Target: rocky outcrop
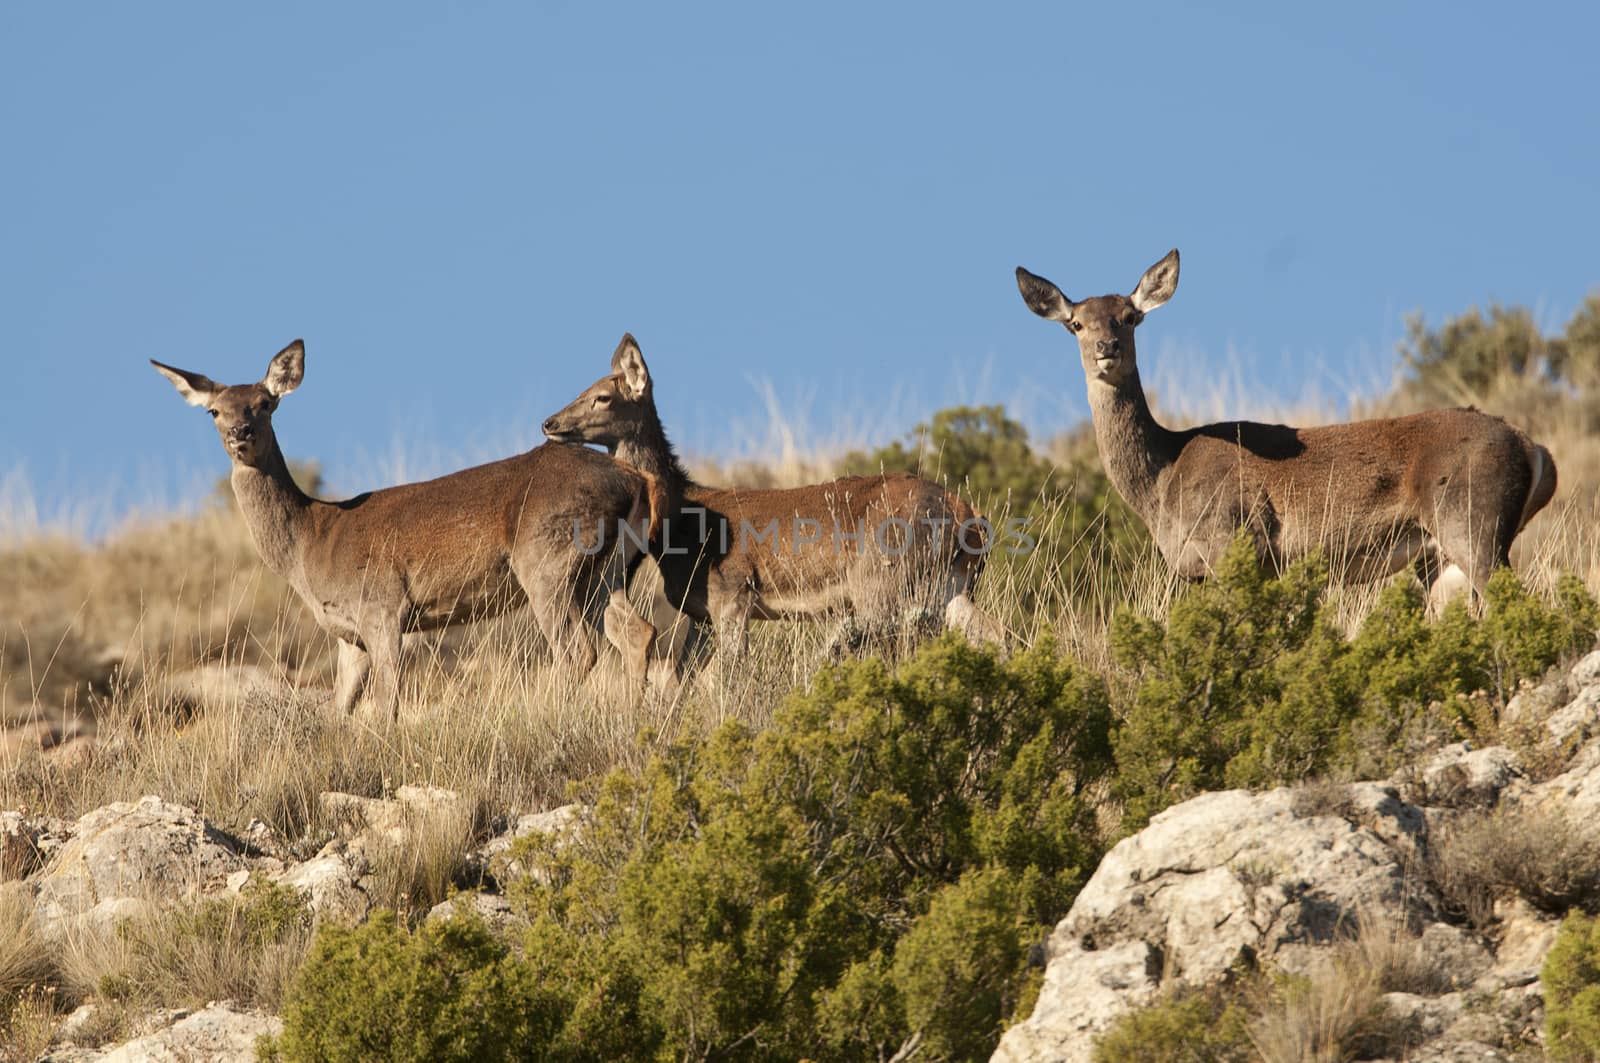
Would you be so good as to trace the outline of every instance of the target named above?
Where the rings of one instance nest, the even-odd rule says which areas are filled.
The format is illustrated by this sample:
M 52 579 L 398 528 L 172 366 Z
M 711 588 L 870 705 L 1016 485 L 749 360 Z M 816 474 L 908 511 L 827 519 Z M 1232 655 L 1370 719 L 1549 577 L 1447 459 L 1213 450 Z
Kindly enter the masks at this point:
M 1006 1031 L 995 1061 L 1088 1061 L 1096 1036 L 1120 1016 L 1174 986 L 1211 984 L 1242 963 L 1298 974 L 1314 971 L 1368 922 L 1399 929 L 1429 963 L 1438 983 L 1426 992 L 1391 992 L 1382 997 L 1388 1016 L 1407 1030 L 1407 1060 L 1495 1060 L 1509 1058 L 1506 1047 L 1536 1038 L 1541 1020 L 1540 968 L 1559 920 L 1518 900 L 1501 900 L 1484 932 L 1458 924 L 1425 872 L 1431 847 L 1465 811 L 1503 807 L 1552 809 L 1575 823 L 1600 823 L 1600 655 L 1597 650 L 1563 675 L 1514 699 L 1506 717 L 1536 739 L 1521 753 L 1502 746 L 1476 749 L 1459 742 L 1387 782 L 1254 793 L 1239 791 L 1206 794 L 1167 810 L 1109 852 L 1047 943 L 1044 985 L 1031 1016 Z M 1524 766 L 1524 753 L 1540 764 L 1564 761 L 1560 772 L 1539 783 Z
M 282 1031 L 281 1019 L 237 1009 L 229 1002 L 219 1002 L 193 1013 L 182 1011 L 168 1014 L 157 1030 L 120 1045 L 96 1049 L 64 1046 L 46 1054 L 40 1063 L 194 1063 L 198 1061 L 250 1061 L 256 1059 L 256 1040 L 265 1035 L 275 1036 Z
M 36 889 L 36 914 L 47 936 L 60 929 L 67 920 L 86 918 L 108 923 L 148 905 L 222 888 L 230 874 L 244 868 L 245 860 L 232 841 L 208 824 L 191 809 L 149 795 L 136 802 L 117 802 L 86 814 L 70 827 L 70 840 L 61 846 L 33 881 Z

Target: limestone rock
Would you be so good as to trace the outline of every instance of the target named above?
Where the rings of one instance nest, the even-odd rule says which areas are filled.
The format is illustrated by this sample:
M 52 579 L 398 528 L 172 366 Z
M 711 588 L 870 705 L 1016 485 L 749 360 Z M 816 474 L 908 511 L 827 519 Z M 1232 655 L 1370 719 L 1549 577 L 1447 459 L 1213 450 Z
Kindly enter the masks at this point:
M 1351 930 L 1359 910 L 1395 912 L 1398 920 L 1427 911 L 1408 879 L 1405 859 L 1379 833 L 1400 839 L 1420 829 L 1424 819 L 1382 787 L 1366 789 L 1361 814 L 1378 822 L 1378 829 L 1358 826 L 1340 815 L 1299 815 L 1293 791 L 1228 791 L 1203 795 L 1161 813 L 1140 833 L 1122 841 L 1106 856 L 1050 939 L 1044 986 L 1032 1016 L 1006 1032 L 996 1060 L 1088 1060 L 1094 1036 L 1125 1011 L 1150 999 L 1166 978 L 1199 985 L 1220 976 L 1242 958 L 1267 960 L 1326 943 Z
M 514 918 L 510 902 L 501 895 L 484 891 L 476 891 L 459 894 L 433 907 L 426 916 L 427 922 L 436 922 L 448 919 L 463 913 L 475 915 L 491 928 L 502 929 L 511 924 Z
M 157 1031 L 115 1047 L 85 1054 L 80 1050 L 71 1057 L 103 1063 L 193 1063 L 197 1061 L 253 1061 L 256 1057 L 256 1040 L 263 1035 L 276 1035 L 282 1031 L 282 1020 L 251 1012 L 236 1010 L 230 1002 L 211 1003 L 201 1011 L 185 1014 Z M 51 1055 L 49 1059 L 68 1058 Z
M 336 839 L 324 847 L 313 859 L 290 867 L 275 878 L 279 884 L 297 890 L 306 898 L 316 920 L 332 919 L 337 922 L 352 925 L 366 918 L 373 904 L 362 882 L 369 870 L 365 857 L 357 850 Z
M 494 837 L 470 855 L 468 862 L 480 871 L 496 878 L 513 877 L 524 873 L 524 868 L 509 856 L 509 851 L 514 842 L 535 833 L 551 834 L 561 838 L 570 838 L 580 829 L 585 808 L 582 804 L 572 803 L 541 812 L 520 816 L 510 830 Z
M 167 903 L 221 886 L 229 874 L 242 868 L 245 862 L 227 838 L 204 821 L 194 810 L 149 795 L 136 802 L 118 802 L 86 814 L 73 825 L 71 840 L 61 847 L 37 877 L 37 913 L 47 932 L 61 921 L 97 909 L 137 903 Z

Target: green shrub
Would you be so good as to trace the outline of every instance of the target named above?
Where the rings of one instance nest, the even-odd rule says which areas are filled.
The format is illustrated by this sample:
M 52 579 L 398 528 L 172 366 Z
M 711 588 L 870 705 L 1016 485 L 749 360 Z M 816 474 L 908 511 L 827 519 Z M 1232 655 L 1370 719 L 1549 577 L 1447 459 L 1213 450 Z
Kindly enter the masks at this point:
M 1190 589 L 1173 604 L 1164 625 L 1122 609 L 1112 624 L 1112 654 L 1123 672 L 1126 707 L 1115 740 L 1119 787 L 1127 803 L 1127 829 L 1137 828 L 1162 809 L 1197 792 L 1228 786 L 1264 787 L 1295 782 L 1335 768 L 1387 771 L 1400 759 L 1404 734 L 1414 728 L 1492 740 L 1496 720 L 1468 696 L 1482 691 L 1501 705 L 1522 680 L 1539 676 L 1563 655 L 1593 642 L 1598 606 L 1574 577 L 1562 578 L 1553 606 L 1526 590 L 1510 568 L 1498 570 L 1489 581 L 1482 619 L 1457 600 L 1433 623 L 1426 619 L 1423 592 L 1408 576 L 1386 588 L 1356 637 L 1348 642 L 1337 632 L 1323 604 L 1327 570 L 1314 558 L 1296 562 L 1277 578 L 1262 569 L 1248 537 L 1240 533 L 1209 580 Z
M 670 747 L 637 773 L 613 771 L 584 794 L 592 807 L 576 833 L 521 841 L 516 855 L 531 875 L 513 888 L 531 923 L 519 960 L 485 936 L 445 939 L 432 926 L 409 938 L 386 920 L 379 929 L 328 930 L 305 966 L 285 1012 L 284 1054 L 296 1057 L 414 1059 L 427 1052 L 496 1058 L 507 1044 L 537 1043 L 542 1058 L 565 1060 L 636 1058 L 861 1059 L 918 1044 L 918 1059 L 973 1058 L 991 1051 L 1006 1017 L 1028 1001 L 1038 977 L 1026 965 L 1028 947 L 1060 919 L 1102 851 L 1096 808 L 1110 763 L 1108 703 L 1103 684 L 1058 659 L 1047 644 L 1000 662 L 992 653 L 946 637 L 892 673 L 879 660 L 856 661 L 819 675 L 810 690 L 792 695 L 763 735 L 730 723 L 705 740 Z M 420 982 L 416 966 L 448 972 Z
M 1256 1059 L 1249 1036 L 1252 1013 L 1243 993 L 1230 986 L 1220 985 L 1203 989 L 1182 989 L 1160 997 L 1150 1005 L 1123 1014 L 1094 1041 L 1093 1063 L 1123 1063 L 1134 1059 L 1145 1063 L 1247 1063 Z
M 285 1003 L 283 1035 L 268 1052 L 288 1061 L 368 1061 L 372 1060 L 463 1061 L 540 1058 L 538 1047 L 550 1034 L 552 1009 L 545 994 L 529 980 L 527 972 L 478 920 L 461 917 L 426 924 L 412 935 L 399 926 L 391 913 L 382 911 L 356 930 L 327 925 L 321 931 Z
M 1600 918 L 1574 913 L 1565 919 L 1540 973 L 1545 999 L 1545 1047 L 1551 1058 L 1569 1063 L 1592 1063 L 1600 1058 Z

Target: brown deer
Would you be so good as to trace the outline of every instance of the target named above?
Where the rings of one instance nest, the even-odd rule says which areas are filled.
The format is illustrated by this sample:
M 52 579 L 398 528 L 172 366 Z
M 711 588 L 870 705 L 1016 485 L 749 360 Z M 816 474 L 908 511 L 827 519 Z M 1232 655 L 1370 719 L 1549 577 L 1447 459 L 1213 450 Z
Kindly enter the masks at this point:
M 747 648 L 747 621 L 841 612 L 872 623 L 891 620 L 897 607 L 920 594 L 942 609 L 945 624 L 981 640 L 1003 642 L 1003 631 L 970 598 L 988 546 L 988 527 L 965 501 L 935 484 L 908 474 L 851 477 L 792 489 L 711 488 L 691 481 L 666 437 L 654 402 L 652 378 L 634 337 L 625 335 L 611 359 L 611 371 L 542 425 L 547 437 L 560 442 L 601 445 L 626 464 L 639 468 L 662 489 L 663 530 L 650 547 L 671 604 L 694 619 L 713 623 L 721 650 L 737 656 Z
M 335 503 L 306 496 L 291 477 L 271 423 L 280 400 L 301 385 L 305 347 L 298 339 L 274 356 L 261 382 L 231 386 L 151 360 L 186 400 L 209 411 L 232 463 L 231 484 L 262 561 L 297 592 L 322 628 L 339 641 L 334 702 L 340 711 L 351 711 L 365 687 L 374 706 L 397 719 L 402 634 L 490 616 L 527 601 L 558 659 L 582 676 L 596 663 L 592 602 L 620 583 L 621 569 L 650 536 L 650 490 L 643 476 L 598 453 L 547 444 L 517 456 L 426 481 L 374 491 Z M 622 651 L 632 674 L 643 675 L 653 628 L 631 612 L 626 630 L 608 626 L 606 636 Z
M 1320 545 L 1340 582 L 1363 582 L 1389 575 L 1414 561 L 1425 584 L 1431 586 L 1443 563 L 1460 567 L 1480 597 L 1494 567 L 1509 564 L 1509 547 L 1521 528 L 1552 498 L 1557 470 L 1549 452 L 1502 419 L 1468 408 L 1302 429 L 1249 422 L 1226 422 L 1179 430 L 1166 429 L 1153 418 L 1141 385 L 1135 355 L 1135 330 L 1147 313 L 1169 301 L 1178 283 L 1179 255 L 1174 249 L 1145 273 L 1131 295 L 1105 295 L 1074 303 L 1050 282 L 1018 266 L 1017 280 L 1024 302 L 1037 315 L 1061 323 L 1077 337 L 1100 456 L 1113 486 L 1146 523 L 1165 561 L 1183 577 L 1197 580 L 1210 572 L 1239 529 L 1249 529 L 1262 562 L 1276 567 Z

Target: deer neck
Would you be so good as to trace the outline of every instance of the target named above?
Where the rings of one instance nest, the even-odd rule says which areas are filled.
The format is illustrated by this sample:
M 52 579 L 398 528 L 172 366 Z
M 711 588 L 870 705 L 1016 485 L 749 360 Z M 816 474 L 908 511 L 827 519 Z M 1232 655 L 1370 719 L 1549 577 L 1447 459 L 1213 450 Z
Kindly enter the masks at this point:
M 297 581 L 300 558 L 297 543 L 313 502 L 295 483 L 275 439 L 259 466 L 248 466 L 235 461 L 230 479 L 240 509 L 263 562 L 272 570 L 292 584 Z
M 1136 369 L 1116 385 L 1090 379 L 1088 392 L 1098 449 L 1108 477 L 1123 498 L 1150 526 L 1158 506 L 1158 481 L 1162 473 L 1172 465 L 1177 455 L 1176 434 L 1159 424 L 1152 415 Z
M 695 486 L 682 465 L 665 433 L 655 409 L 653 399 L 649 399 L 646 414 L 637 428 L 622 439 L 612 453 L 616 458 L 655 478 L 665 489 L 670 511 L 677 512 L 683 505 L 685 492 Z

